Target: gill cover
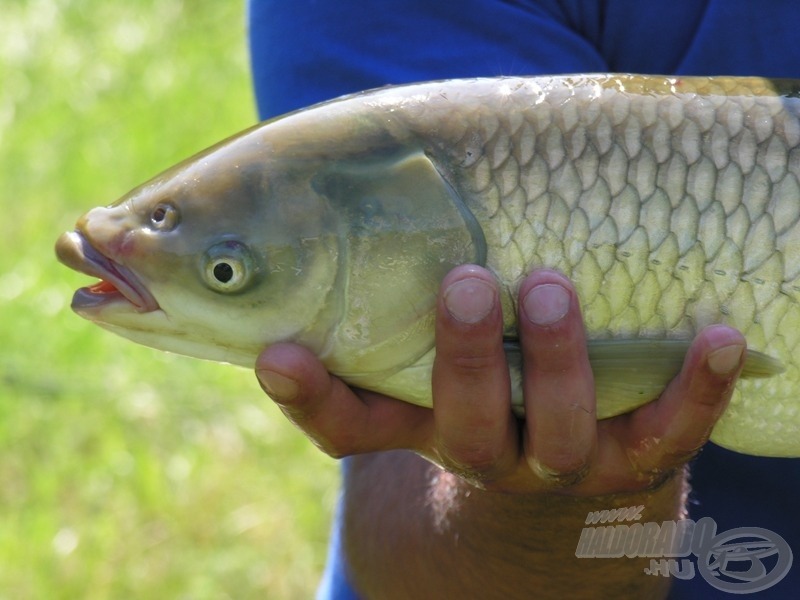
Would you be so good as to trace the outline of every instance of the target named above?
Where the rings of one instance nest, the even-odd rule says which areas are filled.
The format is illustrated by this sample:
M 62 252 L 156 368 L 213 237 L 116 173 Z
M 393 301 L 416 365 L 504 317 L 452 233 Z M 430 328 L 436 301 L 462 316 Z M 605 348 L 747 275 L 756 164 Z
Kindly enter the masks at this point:
M 356 385 L 375 385 L 384 378 L 412 364 L 433 347 L 434 317 L 436 297 L 440 283 L 449 270 L 458 265 L 468 263 L 485 264 L 486 243 L 480 226 L 450 185 L 421 150 L 360 159 L 333 162 L 317 174 L 312 183 L 317 193 L 325 197 L 345 225 L 345 255 L 340 265 L 343 281 L 345 311 L 329 345 L 330 352 L 322 357 L 329 369 Z

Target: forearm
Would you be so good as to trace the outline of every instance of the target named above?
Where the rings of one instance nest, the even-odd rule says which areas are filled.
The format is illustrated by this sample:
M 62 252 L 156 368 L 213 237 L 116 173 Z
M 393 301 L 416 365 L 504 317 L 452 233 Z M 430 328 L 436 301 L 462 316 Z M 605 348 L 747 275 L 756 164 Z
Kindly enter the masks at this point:
M 367 598 L 492 598 L 662 597 L 668 592 L 668 578 L 644 575 L 650 559 L 613 558 L 576 558 L 575 553 L 588 512 L 643 505 L 642 522 L 678 519 L 683 508 L 684 476 L 677 475 L 656 490 L 616 496 L 581 498 L 550 494 L 520 495 L 481 491 L 410 452 L 398 451 L 372 454 L 352 458 L 347 477 L 344 520 L 344 541 L 353 584 Z

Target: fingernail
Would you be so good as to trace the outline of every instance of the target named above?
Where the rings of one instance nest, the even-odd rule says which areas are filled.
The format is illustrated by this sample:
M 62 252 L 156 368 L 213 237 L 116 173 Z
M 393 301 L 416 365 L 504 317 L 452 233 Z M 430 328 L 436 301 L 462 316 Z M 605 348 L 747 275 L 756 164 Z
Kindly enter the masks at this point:
M 541 326 L 553 325 L 565 316 L 569 308 L 570 302 L 570 295 L 564 287 L 558 284 L 540 284 L 529 291 L 523 300 L 523 309 L 528 319 L 535 324 Z
M 737 344 L 726 346 L 713 351 L 709 354 L 707 359 L 710 370 L 718 375 L 727 375 L 734 371 L 739 366 L 744 350 L 744 346 Z
M 444 295 L 444 304 L 451 316 L 459 321 L 470 324 L 478 322 L 487 316 L 493 308 L 495 303 L 495 291 L 487 282 L 476 278 L 467 278 L 454 283 L 447 288 Z
M 257 371 L 257 376 L 267 394 L 277 402 L 287 402 L 293 400 L 297 395 L 299 388 L 297 383 L 293 380 L 276 372 L 262 369 Z

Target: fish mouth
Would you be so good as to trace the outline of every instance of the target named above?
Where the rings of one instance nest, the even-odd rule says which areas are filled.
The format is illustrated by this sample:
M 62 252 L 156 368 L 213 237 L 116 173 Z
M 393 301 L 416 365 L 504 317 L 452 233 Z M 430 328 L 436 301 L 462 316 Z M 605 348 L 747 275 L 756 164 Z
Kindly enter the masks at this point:
M 79 231 L 63 233 L 56 242 L 56 255 L 60 262 L 77 271 L 101 279 L 96 284 L 78 289 L 73 296 L 72 307 L 77 313 L 105 306 L 116 301 L 128 302 L 139 313 L 151 312 L 159 309 L 159 305 L 152 295 L 130 270 L 97 250 Z

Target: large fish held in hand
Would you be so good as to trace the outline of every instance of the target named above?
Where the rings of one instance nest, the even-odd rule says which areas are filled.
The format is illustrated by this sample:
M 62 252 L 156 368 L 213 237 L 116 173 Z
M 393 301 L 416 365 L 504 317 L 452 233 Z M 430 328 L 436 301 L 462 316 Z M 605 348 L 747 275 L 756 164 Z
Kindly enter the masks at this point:
M 515 408 L 521 410 L 515 316 L 516 288 L 527 273 L 540 265 L 559 269 L 575 282 L 584 313 L 598 397 L 598 419 L 623 413 L 657 397 L 678 370 L 691 338 L 705 325 L 724 322 L 744 332 L 749 347 L 744 376 L 711 439 L 724 446 L 756 455 L 800 457 L 800 82 L 746 78 L 691 78 L 591 75 L 581 76 L 457 80 L 386 88 L 328 102 L 261 124 L 182 163 L 129 193 L 111 207 L 93 209 L 56 243 L 59 260 L 102 281 L 76 292 L 72 306 L 79 314 L 116 333 L 155 348 L 252 367 L 258 353 L 272 342 L 293 341 L 313 350 L 331 371 L 354 385 L 430 406 L 436 293 L 445 274 L 456 265 L 473 262 L 490 268 L 501 284 Z

